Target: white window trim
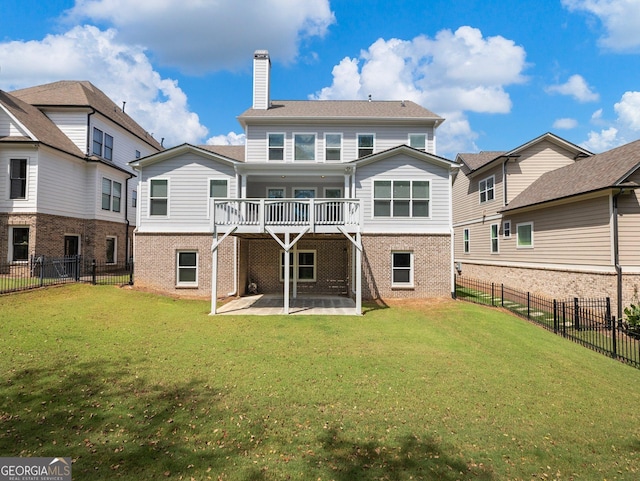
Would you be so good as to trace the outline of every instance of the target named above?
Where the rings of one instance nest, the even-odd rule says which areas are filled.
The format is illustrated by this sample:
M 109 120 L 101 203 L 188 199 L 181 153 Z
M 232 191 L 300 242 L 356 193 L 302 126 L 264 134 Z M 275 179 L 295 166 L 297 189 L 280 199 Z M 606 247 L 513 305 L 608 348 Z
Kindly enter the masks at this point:
M 339 132 L 325 132 L 324 137 L 324 151 L 323 162 L 343 162 L 343 134 Z M 340 137 L 340 144 L 339 148 L 340 152 L 340 157 L 338 160 L 332 159 L 331 160 L 327 159 L 327 152 L 328 148 L 327 141 L 327 135 L 336 135 Z
M 470 254 L 470 246 L 471 242 L 470 235 L 471 232 L 469 228 L 465 228 L 464 230 L 463 228 L 463 253 L 466 254 Z M 467 234 L 466 237 L 466 241 L 465 238 L 465 233 Z
M 266 156 L 265 158 L 267 162 L 286 162 L 286 151 L 287 153 L 286 144 L 287 140 L 285 132 L 266 132 Z M 282 148 L 283 152 L 283 156 L 282 160 L 270 160 L 269 155 L 270 150 L 269 137 L 272 135 L 282 135 L 283 139 L 283 144 Z
M 480 204 L 484 204 L 496 200 L 496 192 L 495 175 L 491 175 L 478 181 L 478 192 L 479 196 L 478 198 Z M 482 193 L 484 193 L 487 198 L 486 193 L 490 191 L 486 188 L 486 184 L 489 179 L 492 179 L 492 186 L 493 186 L 490 190 L 493 191 L 493 198 L 491 199 L 482 200 Z M 481 190 L 480 184 L 485 181 L 485 190 Z
M 147 218 L 154 219 L 166 219 L 170 218 L 170 179 L 165 177 L 149 178 L 148 180 L 147 199 Z M 152 181 L 167 181 L 167 215 L 151 215 L 151 200 L 153 199 L 151 196 L 151 187 Z
M 287 191 L 286 187 L 280 186 L 270 186 L 265 188 L 265 195 L 266 199 L 279 199 L 275 197 L 271 198 L 269 196 L 269 191 L 272 190 L 282 190 L 283 192 L 283 197 L 281 198 L 286 198 L 286 195 Z
M 293 162 L 317 162 L 319 157 L 318 154 L 318 134 L 315 132 L 292 132 L 292 158 Z M 296 159 L 296 136 L 300 135 L 313 135 L 314 139 L 313 152 L 313 159 Z
M 292 189 L 292 194 L 294 199 L 297 199 L 296 195 L 296 191 L 301 190 L 306 190 L 313 191 L 314 193 L 314 199 L 317 198 L 317 188 L 315 187 L 309 187 L 297 186 Z M 306 198 L 299 198 L 302 199 L 308 199 Z
M 490 253 L 493 254 L 499 254 L 499 234 L 500 224 L 496 223 L 490 225 Z M 494 239 L 496 242 L 496 249 L 494 252 L 493 247 L 493 243 Z M 495 230 L 495 238 L 494 235 L 494 228 Z
M 400 250 L 392 250 L 391 253 L 391 288 L 405 288 L 409 289 L 414 288 L 414 280 L 415 260 L 415 256 L 413 251 Z M 409 282 L 403 283 L 394 282 L 393 277 L 395 269 L 407 269 L 404 267 L 400 267 L 396 268 L 394 265 L 394 254 L 410 254 L 409 278 Z
M 114 241 L 113 246 L 114 244 L 113 262 L 108 262 L 108 258 L 106 260 L 107 265 L 113 265 L 117 264 L 118 260 L 118 255 L 117 257 L 118 249 L 118 240 L 117 236 L 106 236 L 106 240 L 111 239 L 115 240 Z M 106 250 L 105 252 L 105 259 L 106 257 Z
M 177 249 L 176 252 L 176 269 L 175 273 L 176 277 L 176 287 L 183 287 L 196 288 L 198 287 L 199 271 L 199 254 L 198 250 L 194 249 Z M 189 266 L 184 266 L 184 268 L 192 269 L 195 268 L 195 281 L 191 282 L 183 281 L 181 283 L 179 274 L 181 266 L 179 262 L 181 253 L 195 253 L 195 267 Z
M 396 178 L 386 179 L 388 178 L 372 178 L 371 193 L 371 219 L 411 219 L 430 220 L 432 212 L 432 198 L 431 200 L 432 192 L 432 184 L 431 179 L 418 179 Z M 393 195 L 393 182 L 410 182 L 410 193 L 411 197 L 408 199 L 410 202 L 410 216 L 399 216 L 395 217 L 393 214 L 393 197 L 390 198 L 391 202 L 391 210 L 389 216 L 375 216 L 375 183 L 380 181 L 391 181 L 391 192 Z M 428 216 L 413 216 L 413 181 L 422 181 L 428 183 L 429 191 L 429 197 L 426 199 L 416 199 L 421 201 L 426 200 L 428 201 Z
M 373 140 L 372 153 L 376 153 L 376 137 L 375 133 L 369 133 L 363 132 L 365 133 L 356 133 L 356 158 L 360 158 L 359 153 L 360 148 L 359 144 L 359 140 L 361 136 L 373 136 Z
M 516 224 L 516 248 L 519 249 L 533 249 L 534 245 L 534 226 L 533 222 L 524 222 Z M 520 245 L 519 233 L 518 232 L 520 226 L 526 226 L 524 225 L 529 225 L 531 230 L 531 245 Z
M 408 146 L 416 149 L 417 150 L 422 150 L 411 146 L 411 136 L 415 136 L 417 135 L 424 136 L 424 150 L 421 151 L 427 152 L 428 139 L 428 135 L 426 133 L 422 132 L 409 132 L 407 136 L 407 144 Z
M 317 251 L 314 249 L 298 249 L 289 251 L 289 254 L 292 254 L 293 260 L 293 264 L 290 264 L 291 269 L 293 270 L 294 274 L 297 272 L 299 266 L 298 259 L 298 254 L 303 253 L 314 253 L 313 275 L 313 279 L 299 279 L 299 271 L 296 275 L 297 282 L 316 282 L 317 276 Z M 284 267 L 283 260 L 285 252 L 284 250 L 280 250 L 279 259 L 279 281 L 284 283 Z
M 511 221 L 509 220 L 504 220 L 503 223 L 503 238 L 509 238 L 513 237 L 511 235 L 512 230 L 511 229 Z M 508 229 L 505 227 L 508 226 Z
M 27 259 L 23 260 L 13 260 L 14 248 L 13 237 L 13 233 L 14 229 L 29 229 L 29 238 L 31 234 L 31 227 L 28 225 L 10 225 L 8 229 L 8 236 L 9 234 L 8 243 L 8 252 L 7 259 L 9 263 L 14 264 L 24 264 L 29 262 L 29 256 L 31 255 L 28 251 L 27 255 Z M 29 248 L 31 247 L 29 239 Z
M 206 190 L 207 194 L 207 219 L 210 219 L 211 215 L 211 198 L 212 200 L 211 193 L 211 180 L 225 180 L 227 183 L 227 194 L 225 198 L 230 198 L 230 181 L 229 177 L 225 176 L 214 176 L 207 178 Z M 216 197 L 219 198 L 221 197 Z
M 23 202 L 29 200 L 29 183 L 30 159 L 27 157 L 10 157 L 8 164 L 7 181 L 7 190 L 6 199 L 12 202 Z M 25 179 L 25 196 L 20 198 L 11 198 L 11 162 L 14 160 L 26 160 Z

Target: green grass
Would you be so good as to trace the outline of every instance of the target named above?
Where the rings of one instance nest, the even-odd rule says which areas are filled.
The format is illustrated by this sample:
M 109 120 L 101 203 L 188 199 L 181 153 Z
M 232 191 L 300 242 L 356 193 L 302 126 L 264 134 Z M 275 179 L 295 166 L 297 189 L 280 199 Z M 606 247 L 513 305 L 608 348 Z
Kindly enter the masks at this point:
M 283 479 L 336 480 L 640 480 L 640 371 L 583 348 L 511 315 L 468 303 L 448 301 L 417 307 L 367 308 L 365 316 L 264 316 L 208 316 L 209 302 L 177 300 L 109 286 L 73 285 L 0 297 L 0 456 L 71 456 L 74 479 L 279 480 Z

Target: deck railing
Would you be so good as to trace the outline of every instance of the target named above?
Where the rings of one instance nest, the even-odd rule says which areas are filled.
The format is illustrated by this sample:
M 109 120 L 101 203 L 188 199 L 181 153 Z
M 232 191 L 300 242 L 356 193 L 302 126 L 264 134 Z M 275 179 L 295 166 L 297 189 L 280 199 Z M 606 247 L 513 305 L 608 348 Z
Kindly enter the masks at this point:
M 313 228 L 320 226 L 342 226 L 349 227 L 360 226 L 362 221 L 361 203 L 359 199 L 331 199 L 327 198 L 307 199 L 212 199 L 213 221 L 216 226 L 251 226 L 259 228 L 282 226 L 309 226 Z

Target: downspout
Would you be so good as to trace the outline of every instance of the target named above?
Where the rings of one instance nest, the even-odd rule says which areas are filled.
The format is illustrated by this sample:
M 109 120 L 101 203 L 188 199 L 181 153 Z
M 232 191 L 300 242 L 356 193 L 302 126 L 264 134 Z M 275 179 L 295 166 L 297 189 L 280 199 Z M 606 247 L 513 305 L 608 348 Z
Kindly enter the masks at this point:
M 96 110 L 92 108 L 91 110 L 92 110 L 87 116 L 87 130 L 86 151 L 86 157 L 88 158 L 90 154 L 91 130 L 91 116 L 95 114 Z
M 619 260 L 619 240 L 618 217 L 618 198 L 624 191 L 624 189 L 620 189 L 617 194 L 613 195 L 612 199 L 613 209 L 613 224 L 614 264 L 617 280 L 617 316 L 618 320 L 622 320 L 622 269 Z
M 130 223 L 128 216 L 128 185 L 130 180 L 136 176 L 133 174 L 131 172 L 125 182 L 125 207 L 124 211 L 125 223 L 125 262 L 128 267 L 131 256 L 130 253 L 129 231 Z
M 455 272 L 455 232 L 453 226 L 453 181 L 454 179 L 453 172 L 450 168 L 449 175 L 449 189 L 450 187 L 449 196 L 449 217 L 450 239 L 450 269 L 451 295 L 454 300 L 456 297 Z
M 503 163 L 502 173 L 503 177 L 502 182 L 503 180 L 503 207 L 507 207 L 507 164 L 509 160 L 508 156 L 505 161 Z

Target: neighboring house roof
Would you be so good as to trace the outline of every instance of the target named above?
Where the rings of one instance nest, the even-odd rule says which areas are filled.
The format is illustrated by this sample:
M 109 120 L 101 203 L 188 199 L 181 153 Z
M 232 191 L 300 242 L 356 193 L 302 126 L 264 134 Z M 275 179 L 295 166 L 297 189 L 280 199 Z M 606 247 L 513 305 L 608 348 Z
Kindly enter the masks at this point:
M 507 206 L 500 211 L 502 212 L 511 211 L 552 201 L 614 187 L 630 186 L 634 188 L 639 187 L 637 183 L 627 181 L 628 177 L 640 168 L 640 140 L 636 141 L 552 171 L 545 173 L 522 192 Z
M 215 153 L 237 161 L 244 162 L 245 160 L 245 145 L 199 145 L 198 147 L 205 150 L 208 150 Z
M 548 132 L 509 151 L 492 151 L 482 152 L 475 154 L 463 153 L 458 155 L 456 159 L 461 165 L 461 169 L 466 175 L 471 174 L 501 159 L 518 156 L 521 152 L 542 141 L 550 141 L 570 151 L 573 151 L 576 158 L 589 156 L 593 154 L 585 149 L 561 138 L 552 133 Z
M 157 141 L 98 88 L 88 81 L 60 81 L 52 83 L 13 91 L 11 95 L 37 107 L 75 108 L 82 107 L 94 109 L 138 138 L 157 150 L 163 150 L 161 144 Z
M 439 124 L 445 119 L 411 101 L 388 101 L 310 100 L 306 101 L 290 100 L 273 100 L 269 109 L 257 109 L 251 108 L 242 113 L 238 118 L 242 125 L 246 125 L 246 120 L 279 119 L 288 119 L 292 120 L 309 119 L 317 120 L 322 119 L 374 120 L 379 119 L 387 121 L 400 120 L 431 120 Z
M 84 153 L 42 112 L 37 108 L 3 91 L 0 91 L 0 105 L 26 129 L 34 138 L 28 136 L 6 137 L 0 139 L 3 142 L 32 142 L 37 141 L 50 147 L 70 154 L 79 157 L 84 158 Z

